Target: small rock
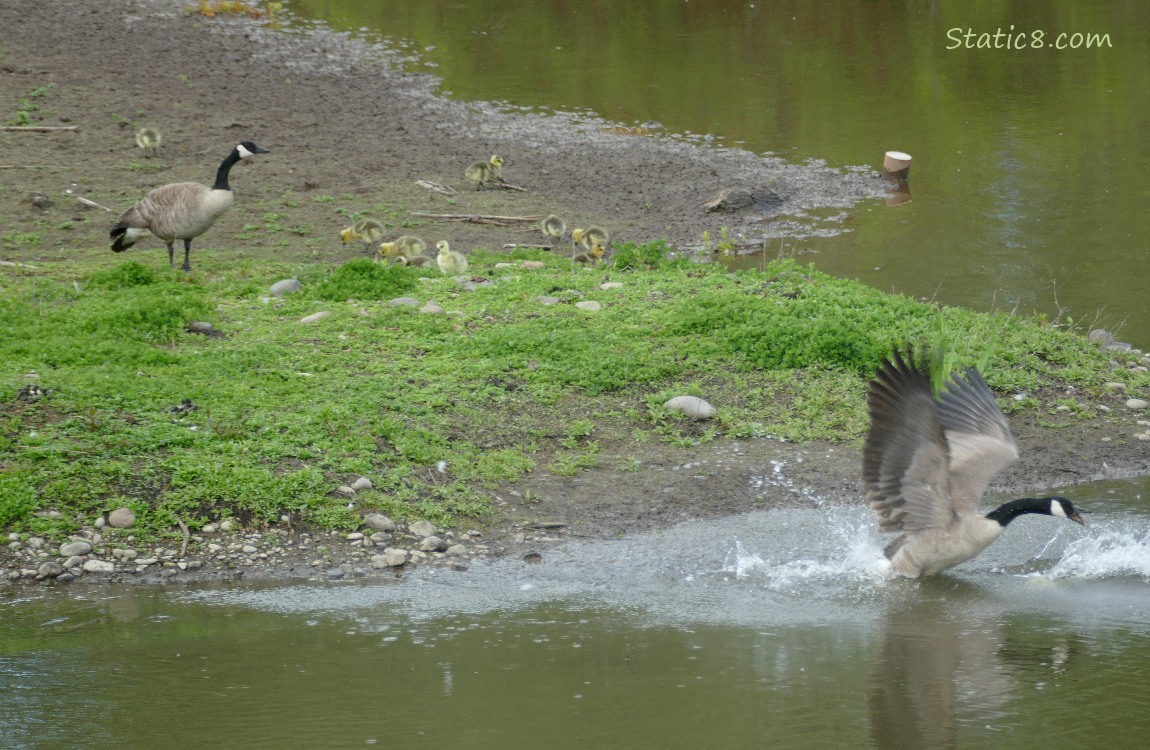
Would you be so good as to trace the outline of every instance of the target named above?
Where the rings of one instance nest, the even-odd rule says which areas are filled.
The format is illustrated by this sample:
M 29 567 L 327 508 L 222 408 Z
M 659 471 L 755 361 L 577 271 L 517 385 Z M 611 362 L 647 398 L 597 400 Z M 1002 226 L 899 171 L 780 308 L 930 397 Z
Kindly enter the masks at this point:
M 145 558 L 136 560 L 136 565 L 140 568 L 144 568 L 155 564 L 159 562 L 158 558 L 152 557 L 150 558 Z
M 284 279 L 273 284 L 270 289 L 271 294 L 278 297 L 287 294 L 298 292 L 301 288 L 301 282 L 296 279 Z
M 320 311 L 307 316 L 299 320 L 299 323 L 308 324 L 318 321 L 331 315 L 330 311 Z
M 523 559 L 525 562 L 533 564 L 541 562 L 542 558 L 541 554 L 537 552 L 532 551 L 524 554 Z
M 359 541 L 363 540 L 365 535 L 361 532 L 350 532 L 346 537 L 347 540 L 352 541 Z
M 373 488 L 373 485 L 370 479 L 362 476 L 358 478 L 350 485 L 352 489 L 358 491 L 369 490 Z
M 435 526 L 430 522 L 426 520 L 421 520 L 410 524 L 409 528 L 410 534 L 423 538 L 434 536 L 436 532 Z
M 34 536 L 35 537 L 30 537 L 27 541 L 27 546 L 34 550 L 38 550 L 44 547 L 45 541 L 43 538 Z
M 546 264 L 541 261 L 524 261 L 521 265 L 522 268 L 529 270 L 536 270 L 543 269 Z
M 599 302 L 592 300 L 586 300 L 575 303 L 575 307 L 584 311 L 595 312 L 601 310 L 602 306 Z
M 704 399 L 693 396 L 677 396 L 664 403 L 664 408 L 671 412 L 682 414 L 694 420 L 706 420 L 716 415 L 716 409 Z
M 420 308 L 419 312 L 426 314 L 440 314 L 444 313 L 444 309 L 434 302 L 430 302 Z
M 494 268 L 496 269 L 515 268 L 519 268 L 519 263 L 505 262 L 495 263 Z
M 1150 441 L 1150 433 L 1140 433 L 1135 435 L 1135 438 L 1141 441 Z
M 339 493 L 350 497 L 355 495 L 356 491 L 353 487 L 346 485 L 340 485 L 335 491 Z
M 235 526 L 235 522 L 231 519 L 226 519 L 219 523 L 219 529 L 224 532 L 231 532 Z
M 325 572 L 325 577 L 330 580 L 338 580 L 343 578 L 346 576 L 346 572 L 340 568 L 334 568 L 329 570 Z
M 1146 400 L 1133 398 L 1125 402 L 1126 407 L 1133 410 L 1145 410 L 1150 404 Z
M 1087 337 L 1089 341 L 1102 345 L 1107 345 L 1113 343 L 1115 339 L 1114 335 L 1107 331 L 1099 328 L 1100 329 L 1094 329 L 1089 332 Z
M 386 548 L 383 556 L 387 566 L 392 567 L 397 567 L 402 566 L 408 562 L 409 558 L 409 554 L 407 550 L 395 548 Z
M 60 548 L 59 552 L 60 556 L 65 557 L 80 556 L 89 554 L 92 549 L 92 545 L 87 541 L 71 541 L 73 542 L 64 543 Z
M 85 572 L 104 573 L 110 573 L 115 572 L 115 566 L 112 562 L 101 560 L 91 559 L 84 562 L 82 567 Z
M 186 329 L 189 333 L 207 335 L 213 333 L 214 329 L 213 325 L 209 322 L 203 321 L 193 321 L 188 323 Z
M 117 528 L 130 528 L 136 521 L 136 515 L 130 508 L 121 507 L 111 512 L 108 517 L 108 525 Z
M 1121 391 L 1125 391 L 1127 388 L 1127 384 L 1120 382 L 1108 382 L 1103 386 L 1110 390 Z
M 613 282 L 606 282 L 600 285 L 598 289 L 605 290 L 609 290 L 624 287 L 622 282 Z
M 201 529 L 201 533 L 206 534 L 213 534 L 217 532 L 217 525 L 210 523 L 204 525 Z
M 93 524 L 94 528 L 98 529 L 102 529 L 106 524 L 106 519 L 102 516 L 98 516 L 95 520 Z
M 254 546 L 249 544 L 245 544 L 240 550 L 245 554 L 253 554 L 257 552 L 258 548 Z
M 441 551 L 445 550 L 448 546 L 446 542 L 437 536 L 432 535 L 425 538 L 421 541 L 419 547 L 420 551 L 429 552 Z
M 388 303 L 392 306 L 398 306 L 417 307 L 421 305 L 420 301 L 414 298 L 408 297 L 405 296 L 393 299 Z
M 560 301 L 557 297 L 542 295 L 535 298 L 535 302 L 544 305 L 554 305 L 559 303 Z
M 448 556 L 464 556 L 468 553 L 464 544 L 455 544 L 448 547 L 445 551 Z
M 365 526 L 376 531 L 391 532 L 395 530 L 396 526 L 394 522 L 388 517 L 382 514 L 376 513 L 371 513 L 366 516 L 363 521 Z M 373 535 L 372 540 L 376 541 Z
M 42 580 L 48 578 L 55 578 L 59 576 L 64 572 L 64 568 L 59 563 L 52 561 L 48 561 L 41 564 L 37 570 L 36 580 Z
M 67 571 L 81 566 L 83 562 L 83 558 L 79 556 L 71 556 L 64 561 L 62 565 Z

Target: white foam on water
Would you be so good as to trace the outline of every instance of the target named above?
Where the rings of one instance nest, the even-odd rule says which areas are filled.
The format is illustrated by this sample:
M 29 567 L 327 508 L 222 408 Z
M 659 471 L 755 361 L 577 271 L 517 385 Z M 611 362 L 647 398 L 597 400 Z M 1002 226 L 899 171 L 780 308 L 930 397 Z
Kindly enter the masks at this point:
M 1150 529 L 1127 522 L 1113 526 L 1093 526 L 1089 534 L 1070 543 L 1059 559 L 1044 575 L 1052 578 L 1096 578 L 1138 576 L 1150 579 Z

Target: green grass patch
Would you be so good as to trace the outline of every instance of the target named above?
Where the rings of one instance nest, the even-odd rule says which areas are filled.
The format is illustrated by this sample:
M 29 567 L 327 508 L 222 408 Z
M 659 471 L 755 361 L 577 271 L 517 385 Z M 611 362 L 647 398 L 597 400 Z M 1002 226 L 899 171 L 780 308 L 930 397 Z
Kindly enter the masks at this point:
M 1030 318 L 947 308 L 894 296 L 790 262 L 773 262 L 765 272 L 734 273 L 673 258 L 663 243 L 622 247 L 618 267 L 572 268 L 570 261 L 539 250 L 470 253 L 472 272 L 494 282 L 467 292 L 438 273 L 358 260 L 336 267 L 248 257 L 216 262 L 209 274 L 187 277 L 146 261 L 11 274 L 0 283 L 0 528 L 65 536 L 77 522 L 125 503 L 136 510 L 143 536 L 170 534 L 178 519 L 193 527 L 229 516 L 259 526 L 289 514 L 295 523 L 338 529 L 356 526 L 359 513 L 374 509 L 402 518 L 426 517 L 440 524 L 489 515 L 492 489 L 542 467 L 567 476 L 594 466 L 629 466 L 626 456 L 635 443 L 687 444 L 770 435 L 796 440 L 856 441 L 866 429 L 865 384 L 883 355 L 907 341 L 941 344 L 940 355 L 952 366 L 977 364 L 999 392 L 1028 391 L 1032 400 L 1003 402 L 1015 409 L 1043 409 L 1035 394 L 1072 384 L 1090 390 L 1115 377 L 1102 353 L 1078 336 Z M 703 396 L 720 408 L 717 420 L 696 424 L 662 411 L 665 398 L 684 393 Z M 431 315 L 388 304 L 398 295 L 438 301 L 450 314 Z M 375 489 L 356 495 L 354 509 L 334 490 L 358 474 L 370 477 Z M 267 286 L 286 275 L 302 280 L 302 292 L 268 300 Z M 1150 375 L 1132 370 L 1120 374 L 1134 392 L 1150 387 Z M 493 268 L 508 259 L 543 259 L 545 269 Z M 186 332 L 190 321 L 209 321 L 222 335 L 207 337 Z M 603 304 L 597 313 L 575 308 L 585 298 Z M 37 400 L 26 397 L 29 381 L 49 394 Z M 332 314 L 307 325 L 299 321 L 322 309 Z M 536 301 L 543 294 L 561 300 L 552 306 Z M 601 290 L 608 276 L 623 287 Z M 36 513 L 60 511 L 52 520 Z

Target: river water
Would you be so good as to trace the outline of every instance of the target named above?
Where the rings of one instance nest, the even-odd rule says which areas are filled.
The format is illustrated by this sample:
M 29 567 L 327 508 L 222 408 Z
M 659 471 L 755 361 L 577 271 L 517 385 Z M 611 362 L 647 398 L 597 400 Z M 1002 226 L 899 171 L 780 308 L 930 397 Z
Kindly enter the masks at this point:
M 938 579 L 914 583 L 890 575 L 868 510 L 856 507 L 774 510 L 620 540 L 568 542 L 544 551 L 540 564 L 509 560 L 474 565 L 467 571 L 422 569 L 401 582 L 359 581 L 170 588 L 81 586 L 8 591 L 0 601 L 0 747 L 173 748 L 531 747 L 578 748 L 1136 747 L 1145 744 L 1150 718 L 1150 519 L 1144 510 L 1150 480 L 1087 484 L 1068 492 L 1087 512 L 1087 528 L 1044 516 L 1020 519 L 984 554 Z

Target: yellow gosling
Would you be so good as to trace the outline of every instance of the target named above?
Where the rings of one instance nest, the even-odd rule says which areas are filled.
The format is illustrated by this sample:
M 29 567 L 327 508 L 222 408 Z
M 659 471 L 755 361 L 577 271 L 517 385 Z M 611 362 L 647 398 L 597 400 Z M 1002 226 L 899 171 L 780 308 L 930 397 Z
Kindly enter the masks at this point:
M 464 274 L 467 270 L 468 266 L 468 262 L 465 256 L 460 253 L 450 250 L 449 243 L 445 240 L 439 240 L 436 245 L 438 252 L 436 260 L 438 266 L 443 273 L 448 276 L 455 276 Z
M 503 157 L 493 154 L 487 162 L 475 162 L 465 169 L 465 175 L 476 187 L 476 191 L 485 190 L 485 184 L 489 182 L 505 182 L 500 174 L 501 168 L 505 163 Z

